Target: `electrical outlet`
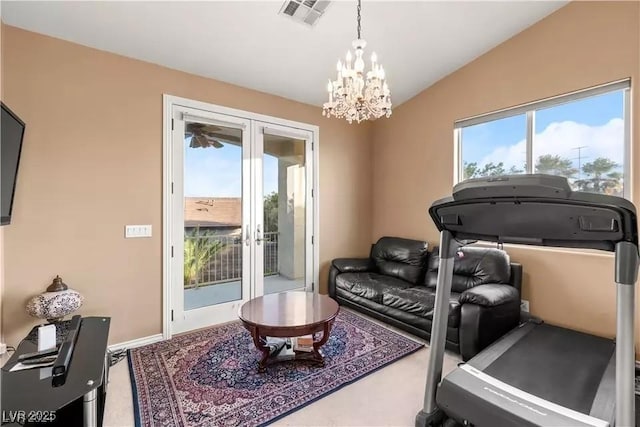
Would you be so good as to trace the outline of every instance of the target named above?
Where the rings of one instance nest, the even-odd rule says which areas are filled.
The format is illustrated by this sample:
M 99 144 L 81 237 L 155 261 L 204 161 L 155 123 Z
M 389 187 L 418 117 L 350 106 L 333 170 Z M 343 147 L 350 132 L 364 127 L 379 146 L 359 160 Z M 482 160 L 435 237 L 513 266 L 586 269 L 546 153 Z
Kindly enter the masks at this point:
M 1 355 L 7 352 L 7 345 L 4 343 L 0 343 L 0 355 Z
M 528 312 L 529 312 L 529 301 L 527 300 L 521 300 L 521 311 Z

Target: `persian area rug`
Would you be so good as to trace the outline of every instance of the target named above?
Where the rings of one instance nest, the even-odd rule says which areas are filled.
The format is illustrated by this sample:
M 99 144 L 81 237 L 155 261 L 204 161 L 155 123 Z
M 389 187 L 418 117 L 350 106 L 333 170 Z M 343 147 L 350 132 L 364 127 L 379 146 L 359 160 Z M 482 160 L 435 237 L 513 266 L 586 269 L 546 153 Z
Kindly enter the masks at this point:
M 153 427 L 164 426 L 252 426 L 268 424 L 423 347 L 421 343 L 416 342 L 351 312 L 341 310 L 336 319 L 328 341 L 321 349 L 325 357 L 325 367 L 320 367 L 304 362 L 286 362 L 270 365 L 262 375 L 256 371 L 260 354 L 254 345 L 249 333 L 238 321 L 178 336 L 169 340 L 130 350 L 129 361 L 134 403 L 136 426 Z

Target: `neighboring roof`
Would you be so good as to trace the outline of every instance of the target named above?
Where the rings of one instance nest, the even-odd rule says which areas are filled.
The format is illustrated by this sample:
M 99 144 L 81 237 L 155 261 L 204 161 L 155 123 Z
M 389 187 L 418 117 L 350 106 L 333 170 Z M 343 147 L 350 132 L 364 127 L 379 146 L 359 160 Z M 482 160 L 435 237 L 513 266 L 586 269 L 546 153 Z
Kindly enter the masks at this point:
M 185 197 L 185 204 L 184 217 L 185 227 L 241 227 L 242 221 L 242 207 L 240 198 L 213 198 Z

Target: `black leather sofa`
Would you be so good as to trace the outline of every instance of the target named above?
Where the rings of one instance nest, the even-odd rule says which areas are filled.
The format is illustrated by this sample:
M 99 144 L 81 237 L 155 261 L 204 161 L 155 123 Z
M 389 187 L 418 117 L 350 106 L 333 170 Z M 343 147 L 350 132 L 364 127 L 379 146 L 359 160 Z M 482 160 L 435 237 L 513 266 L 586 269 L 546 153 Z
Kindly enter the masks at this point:
M 429 253 L 426 242 L 393 237 L 383 237 L 373 246 L 369 258 L 334 259 L 329 274 L 329 295 L 343 305 L 359 311 L 425 339 L 430 339 L 439 258 L 437 247 Z M 522 268 L 520 264 L 510 263 L 508 255 L 500 249 L 467 246 L 462 248 L 455 259 L 446 342 L 447 348 L 461 354 L 463 360 L 467 360 L 517 325 L 520 319 Z

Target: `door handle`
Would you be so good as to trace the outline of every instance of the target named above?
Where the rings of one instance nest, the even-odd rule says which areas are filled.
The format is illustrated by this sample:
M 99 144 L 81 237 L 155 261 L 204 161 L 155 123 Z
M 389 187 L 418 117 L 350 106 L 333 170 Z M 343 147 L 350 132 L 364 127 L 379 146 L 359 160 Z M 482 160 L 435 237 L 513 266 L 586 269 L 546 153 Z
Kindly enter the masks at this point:
M 246 246 L 249 246 L 250 244 L 250 232 L 249 225 L 246 226 L 245 242 Z
M 256 235 L 256 244 L 259 245 L 260 245 L 263 240 L 262 237 L 261 231 L 260 229 L 260 225 L 257 226 Z

